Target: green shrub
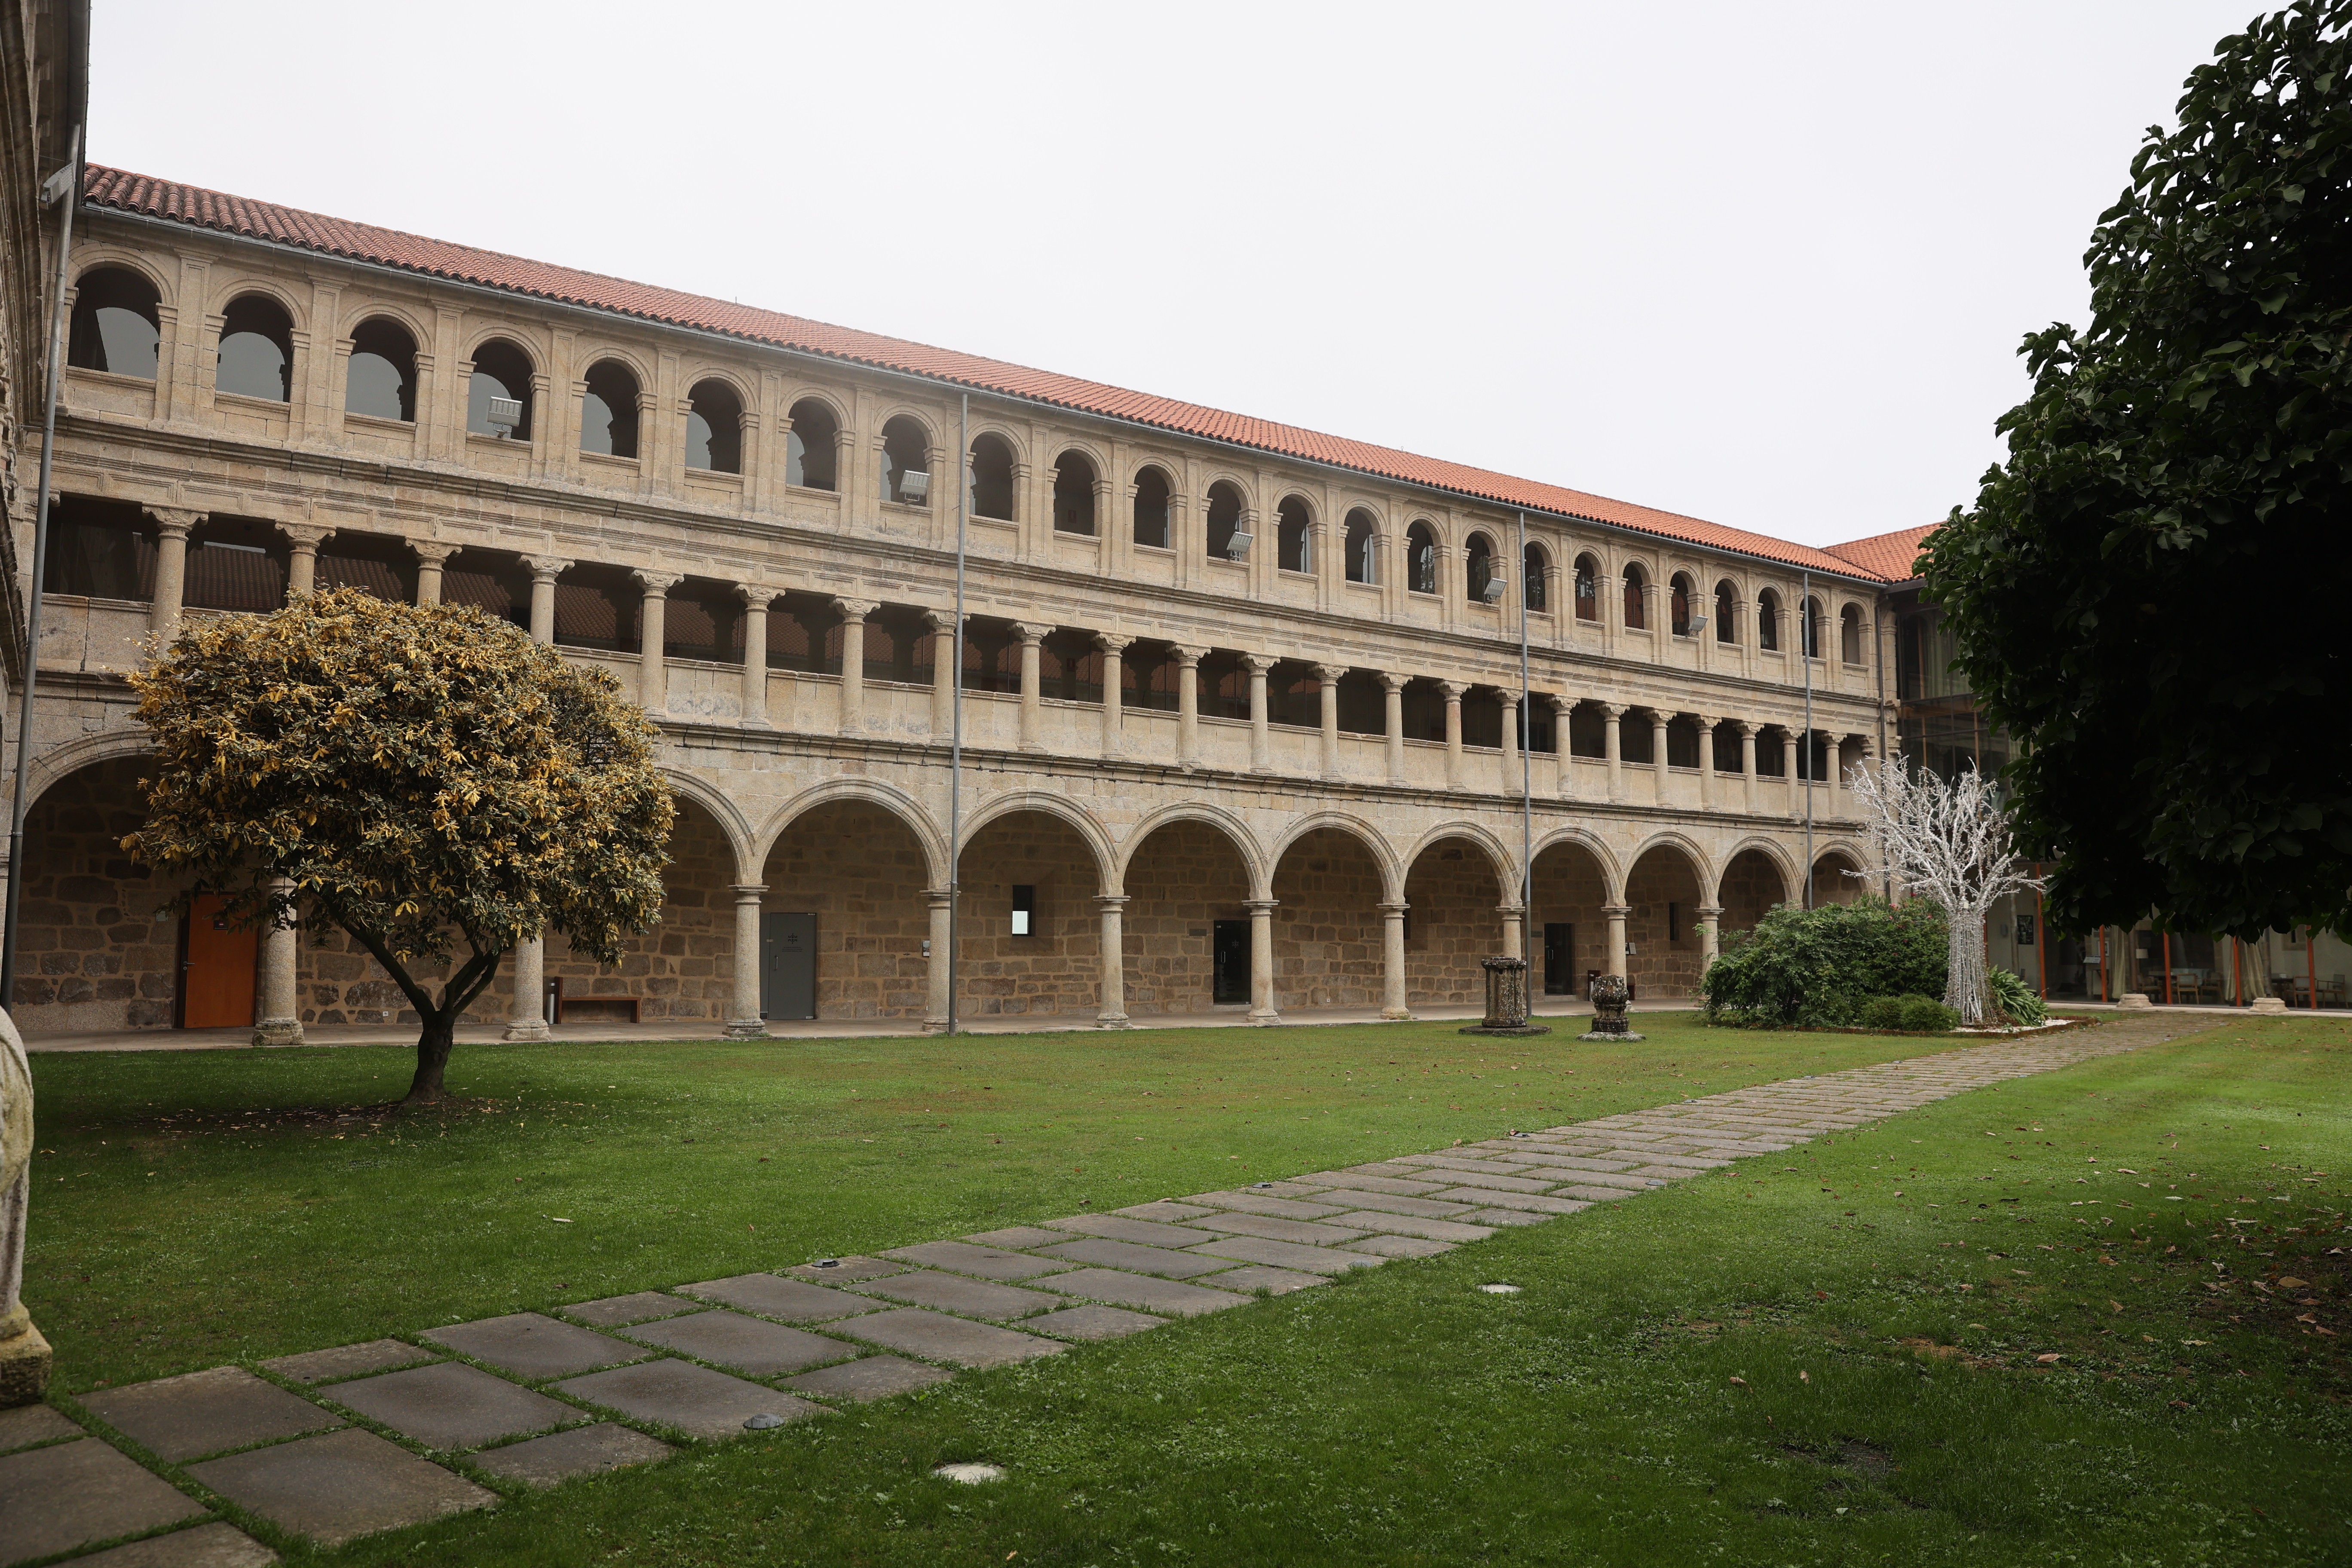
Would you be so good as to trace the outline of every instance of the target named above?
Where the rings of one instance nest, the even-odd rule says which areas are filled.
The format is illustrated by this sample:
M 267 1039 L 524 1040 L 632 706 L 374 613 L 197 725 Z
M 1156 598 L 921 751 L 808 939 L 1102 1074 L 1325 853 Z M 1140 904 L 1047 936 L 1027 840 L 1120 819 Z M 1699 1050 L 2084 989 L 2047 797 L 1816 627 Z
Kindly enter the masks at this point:
M 1915 994 L 1898 998 L 1899 1026 L 1905 1033 L 1941 1033 L 1956 1028 L 1961 1021 L 1958 1011 L 1931 997 Z
M 1895 909 L 1880 899 L 1867 897 L 1848 904 L 1829 904 L 1810 910 L 1786 904 L 1769 912 L 1751 931 L 1732 933 L 1702 981 L 1708 1020 L 1750 1026 L 1838 1026 L 1853 1023 L 1871 998 L 1942 994 L 1947 975 L 1947 925 L 1940 907 L 1920 900 Z
M 1899 998 L 1884 996 L 1872 999 L 1864 1005 L 1855 1021 L 1863 1027 L 1876 1030 L 1895 1031 L 1902 1029 L 1902 1004 Z
M 2009 970 L 1997 967 L 1991 969 L 1990 977 L 1995 999 L 2003 1014 L 2015 1023 L 2025 1025 L 2039 1025 L 2046 1020 L 2049 1012 L 2043 1001 L 2022 977 Z

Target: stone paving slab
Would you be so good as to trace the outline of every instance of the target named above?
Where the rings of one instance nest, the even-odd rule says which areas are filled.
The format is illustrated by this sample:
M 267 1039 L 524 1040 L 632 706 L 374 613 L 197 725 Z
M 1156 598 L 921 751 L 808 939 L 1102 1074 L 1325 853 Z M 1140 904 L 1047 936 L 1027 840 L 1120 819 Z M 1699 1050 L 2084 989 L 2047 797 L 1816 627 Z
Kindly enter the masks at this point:
M 1495 1193 L 1468 1188 L 1449 1189 L 1444 1195 L 1450 1198 L 1489 1205 L 1486 1211 L 1475 1211 L 1465 1218 L 1475 1223 L 1492 1223 L 1476 1217 L 1479 1212 L 1490 1212 L 1496 1208 L 1552 1214 L 1572 1214 L 1591 1206 L 1588 1201 L 1534 1194 Z
M 1325 1173 L 1298 1179 L 1314 1194 L 1312 1201 L 1323 1204 L 1333 1189 L 1343 1189 L 1356 1193 L 1374 1193 L 1406 1197 L 1418 1196 L 1450 1184 L 1423 1179 L 1409 1180 L 1351 1172 L 1348 1173 Z
M 1154 1202 L 1120 1208 L 1110 1212 L 1125 1217 L 1164 1223 L 1179 1223 L 1197 1218 L 1214 1211 L 1188 1202 L 1160 1200 Z
M 953 1373 L 893 1355 L 878 1353 L 783 1380 L 781 1386 L 813 1394 L 863 1403 L 901 1394 L 953 1379 Z
M 1041 1292 L 929 1270 L 920 1270 L 861 1287 L 862 1291 L 918 1306 L 969 1317 L 1001 1321 L 1028 1315 L 1054 1305 L 1053 1298 Z
M 562 1309 L 566 1314 L 597 1329 L 619 1328 L 700 1310 L 701 1303 L 663 1292 L 649 1290 L 574 1303 Z
M 1544 1223 L 1556 1216 L 1549 1214 L 1521 1209 L 1488 1207 L 1471 1211 L 1461 1217 L 1461 1223 L 1496 1227 L 1533 1226 Z M 1528 1198 L 1535 1194 L 1518 1194 Z
M 341 1418 L 237 1367 L 220 1367 L 146 1383 L 90 1391 L 80 1402 L 97 1416 L 162 1458 L 173 1462 L 343 1425 Z
M 279 1561 L 278 1554 L 226 1522 L 215 1521 L 164 1535 L 131 1542 L 100 1552 L 71 1560 L 72 1568 L 262 1568 Z
M 1385 1234 L 1419 1237 L 1428 1239 L 1456 1242 L 1485 1240 L 1493 1232 L 1487 1227 L 1461 1221 L 1426 1218 L 1420 1216 L 1360 1211 L 1344 1217 L 1349 1225 L 1358 1229 Z M 1465 1213 L 1469 1211 L 1454 1207 L 1448 1212 Z
M 1297 1289 L 1328 1283 L 1326 1277 L 1262 1265 L 1248 1265 L 1219 1274 L 1202 1277 L 1198 1282 L 1208 1288 L 1252 1293 L 1263 1289 L 1274 1295 L 1286 1294 Z
M 1261 1264 L 1318 1274 L 1340 1274 L 1352 1268 L 1374 1266 L 1376 1259 L 1350 1255 L 1333 1248 L 1243 1236 L 1204 1243 L 1190 1250 L 1214 1259 Z M 1360 1230 L 1346 1233 L 1352 1238 L 1366 1234 Z
M 963 1237 L 963 1241 L 987 1247 L 1017 1250 L 1048 1245 L 1064 1238 L 1060 1233 L 1032 1226 L 1017 1226 Z
M 514 1375 L 533 1380 L 564 1376 L 643 1356 L 644 1351 L 617 1339 L 533 1312 L 521 1312 L 427 1331 L 424 1337 Z
M 1088 1304 L 1063 1309 L 1024 1321 L 1021 1326 L 1024 1330 L 1053 1334 L 1057 1337 L 1095 1342 L 1122 1337 L 1162 1325 L 1165 1319 L 1113 1307 Z
M 370 1432 L 346 1429 L 205 1462 L 188 1468 L 191 1478 L 285 1530 L 331 1546 L 384 1530 L 426 1521 L 450 1513 L 495 1506 L 496 1494 L 442 1468 Z
M 1170 1280 L 1125 1274 L 1109 1269 L 1087 1268 L 1037 1281 L 1041 1287 L 1072 1296 L 1160 1313 L 1192 1316 L 1247 1303 L 1249 1297 Z
M 82 1428 L 53 1407 L 44 1405 L 33 1405 L 0 1411 L 0 1453 L 10 1452 L 34 1445 L 82 1435 Z
M 1051 1260 L 1052 1268 L 1062 1268 L 1073 1262 L 1181 1279 L 1217 1270 L 1223 1264 L 1192 1257 L 1189 1253 L 1098 1237 L 1089 1237 L 1042 1249 L 1041 1257 Z
M 0 1563 L 12 1563 L 60 1552 L 89 1542 L 153 1529 L 203 1514 L 207 1510 L 139 1464 L 100 1441 L 86 1439 L 21 1452 L 0 1458 Z
M 784 1270 L 786 1275 L 823 1285 L 836 1285 L 887 1276 L 904 1271 L 904 1266 L 876 1258 L 852 1256 L 814 1261 Z
M 1359 1241 L 1345 1244 L 1344 1250 L 1361 1252 L 1389 1258 L 1413 1258 L 1437 1256 L 1454 1249 L 1455 1244 L 1422 1237 L 1398 1235 L 1367 1236 Z
M 1211 1238 L 1213 1233 L 1194 1228 L 1133 1220 L 1111 1215 L 1081 1215 L 1047 1222 L 1049 1228 L 1150 1246 L 1180 1249 L 1193 1243 Z
M 579 1417 L 577 1410 L 463 1363 L 442 1363 L 336 1384 L 327 1396 L 378 1424 L 430 1448 L 447 1450 L 470 1448 L 559 1426 Z
M 755 1415 L 771 1414 L 793 1422 L 823 1414 L 823 1407 L 717 1371 L 676 1359 L 665 1359 L 588 1374 L 557 1384 L 558 1390 L 572 1397 L 641 1421 L 667 1426 L 700 1439 L 725 1440 L 747 1435 L 743 1422 Z
M 1201 1222 L 1200 1227 L 1223 1233 L 1309 1245 L 1329 1245 L 1353 1238 L 1362 1233 L 1338 1226 L 1243 1212 L 1226 1215 L 1213 1221 Z M 1345 1211 L 1335 1208 L 1326 1211 L 1335 1215 Z
M 1051 1265 L 1014 1252 L 954 1241 L 941 1241 L 893 1250 L 888 1256 L 902 1262 L 996 1280 L 1018 1280 L 1053 1270 Z M 1067 1239 L 1063 1234 L 1045 1233 L 1052 1241 Z
M 723 1310 L 714 1310 L 639 1326 L 630 1331 L 633 1339 L 759 1378 L 796 1372 L 822 1363 L 856 1355 L 856 1346 L 803 1330 Z
M 259 1363 L 263 1369 L 293 1382 L 312 1384 L 404 1367 L 438 1359 L 438 1352 L 394 1339 L 385 1338 L 339 1347 L 270 1359 Z
M 598 1423 L 498 1448 L 473 1457 L 475 1466 L 499 1478 L 538 1488 L 550 1488 L 576 1476 L 608 1473 L 620 1468 L 657 1462 L 677 1451 L 671 1446 L 617 1424 Z
M 1064 1345 L 1013 1330 L 972 1321 L 921 1309 L 907 1308 L 880 1312 L 854 1321 L 844 1330 L 859 1338 L 907 1354 L 975 1370 L 1010 1364 L 1063 1352 Z
M 1332 1201 L 1344 1206 L 1333 1222 L 1363 1229 L 1382 1228 L 1363 1225 L 1347 1211 L 1351 1209 L 1359 1214 L 1367 1210 L 1400 1215 L 1442 1218 L 1460 1215 L 1468 1205 L 1458 1203 L 1444 1203 L 1426 1198 L 1411 1197 L 1340 1188 L 1332 1190 Z
M 1339 1211 L 1333 1205 L 1253 1192 L 1220 1192 L 1198 1194 L 1194 1202 L 1213 1206 L 1195 1210 L 1193 1219 L 1213 1218 L 1218 1211 L 1235 1212 L 1308 1222 Z
M 1609 1202 L 1633 1196 L 1647 1188 L 1609 1187 L 1580 1184 L 1554 1188 L 1552 1195 L 1577 1198 L 1594 1203 Z
M 722 1303 L 746 1312 L 798 1322 L 825 1321 L 873 1310 L 877 1304 L 867 1298 L 772 1274 L 755 1273 L 677 1287 L 679 1293 Z

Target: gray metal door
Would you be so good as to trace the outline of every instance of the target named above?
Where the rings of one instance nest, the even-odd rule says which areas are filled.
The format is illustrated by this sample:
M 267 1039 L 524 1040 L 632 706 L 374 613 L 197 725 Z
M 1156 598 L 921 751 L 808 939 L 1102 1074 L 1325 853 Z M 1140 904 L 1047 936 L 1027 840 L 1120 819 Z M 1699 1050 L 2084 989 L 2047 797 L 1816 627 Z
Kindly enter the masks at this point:
M 761 921 L 761 1018 L 772 1020 L 814 1018 L 816 1015 L 815 916 L 812 913 L 762 913 Z

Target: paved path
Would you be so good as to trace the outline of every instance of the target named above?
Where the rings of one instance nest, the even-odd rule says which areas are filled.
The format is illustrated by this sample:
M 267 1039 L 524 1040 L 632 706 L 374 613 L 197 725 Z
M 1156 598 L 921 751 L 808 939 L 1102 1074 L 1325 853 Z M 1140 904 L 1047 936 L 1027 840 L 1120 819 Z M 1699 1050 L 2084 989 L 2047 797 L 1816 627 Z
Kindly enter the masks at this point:
M 1508 1226 L 1538 1224 L 1965 1091 L 2172 1037 L 2212 1022 L 2175 1013 L 1743 1089 L 1668 1106 L 1366 1164 L 848 1258 L 576 1303 L 556 1317 L 522 1313 L 150 1382 L 0 1415 L 0 1565 L 152 1531 L 153 1538 L 75 1560 L 85 1568 L 243 1568 L 275 1557 L 188 1492 L 197 1483 L 284 1531 L 326 1543 L 498 1502 L 499 1492 L 664 1458 L 681 1442 L 724 1439 L 950 1379 L 957 1371 L 1020 1363 L 1322 1283 L 1345 1271 L 1445 1252 Z

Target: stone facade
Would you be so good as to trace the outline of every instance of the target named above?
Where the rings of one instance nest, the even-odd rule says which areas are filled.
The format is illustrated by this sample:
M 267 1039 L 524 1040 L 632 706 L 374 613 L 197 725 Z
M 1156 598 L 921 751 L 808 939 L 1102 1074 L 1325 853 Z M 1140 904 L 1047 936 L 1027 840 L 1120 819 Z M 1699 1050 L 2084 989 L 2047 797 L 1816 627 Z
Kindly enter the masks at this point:
M 559 935 L 534 958 L 571 997 L 635 997 L 645 1017 L 757 1028 L 761 914 L 811 916 L 819 1016 L 944 1020 L 948 887 L 960 881 L 960 1014 L 1116 1022 L 1212 1010 L 1478 1005 L 1482 958 L 1565 926 L 1562 971 L 1628 973 L 1645 998 L 1689 994 L 1717 936 L 1804 888 L 1807 814 L 1817 858 L 1860 863 L 1842 776 L 1885 748 L 1879 581 L 1792 546 L 1706 542 L 1563 512 L 1526 517 L 1531 570 L 1475 595 L 1472 557 L 1515 560 L 1518 516 L 1470 495 L 978 391 L 919 377 L 275 245 L 96 205 L 77 237 L 76 286 L 153 293 L 154 371 L 72 370 L 60 422 L 57 483 L 72 564 L 51 583 L 42 644 L 20 1019 L 28 1030 L 170 1027 L 176 980 L 162 889 L 104 844 L 136 821 L 137 731 L 122 677 L 179 620 L 332 581 L 478 604 L 619 677 L 662 724 L 660 756 L 682 805 L 662 920 L 612 972 L 572 960 Z M 290 993 L 310 1026 L 397 1018 L 405 1000 L 337 934 L 300 947 Z M 219 384 L 229 305 L 262 299 L 289 323 L 282 400 Z M 961 691 L 947 683 L 958 520 L 952 473 L 961 425 L 996 469 L 973 495 L 998 516 L 967 517 L 969 627 Z M 468 428 L 469 384 L 510 350 L 533 367 L 527 435 Z M 392 322 L 412 345 L 407 419 L 354 411 L 355 365 Z M 1217 922 L 1249 925 L 1249 998 L 1215 1001 Z M 614 364 L 638 387 L 635 456 L 602 451 Z M 1091 533 L 1056 526 L 1055 485 L 1082 468 L 1096 477 Z M 1522 609 L 1532 650 L 1532 752 L 1515 724 Z M 532 1018 L 509 970 L 475 1014 Z M 1818 600 L 1823 657 L 1800 659 L 1795 605 Z M 1682 584 L 1716 622 L 1676 633 Z M 1796 778 L 1808 710 L 1823 778 Z M 1034 889 L 1034 931 L 1012 931 L 1013 888 Z M 740 419 L 711 426 L 708 388 L 723 383 Z M 1523 836 L 1536 850 L 1530 910 L 1517 901 Z M 1209 547 L 1219 527 L 1255 532 L 1249 553 Z M 965 767 L 952 804 L 949 756 L 959 710 Z M 1168 507 L 1148 529 L 1136 508 L 1164 487 Z M 1853 896 L 1853 879 L 1823 874 L 1821 896 Z

